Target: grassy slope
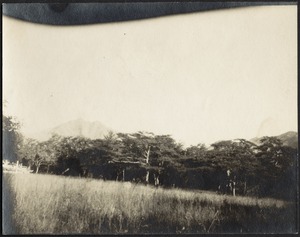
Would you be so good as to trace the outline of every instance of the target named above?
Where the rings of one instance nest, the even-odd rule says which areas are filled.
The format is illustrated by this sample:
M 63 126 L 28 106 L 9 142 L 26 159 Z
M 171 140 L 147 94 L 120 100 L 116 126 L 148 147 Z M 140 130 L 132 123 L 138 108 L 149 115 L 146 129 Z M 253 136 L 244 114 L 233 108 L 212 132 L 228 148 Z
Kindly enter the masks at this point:
M 89 233 L 93 234 L 106 233 L 194 233 L 227 232 L 294 232 L 295 221 L 292 208 L 288 208 L 288 204 L 278 200 L 268 199 L 257 199 L 245 197 L 236 197 L 219 195 L 208 192 L 195 192 L 172 189 L 165 189 L 127 183 L 75 178 L 69 178 L 58 176 L 27 174 L 4 174 L 6 182 L 12 187 L 12 199 L 15 209 L 13 215 L 16 225 L 16 231 L 21 234 L 40 233 Z

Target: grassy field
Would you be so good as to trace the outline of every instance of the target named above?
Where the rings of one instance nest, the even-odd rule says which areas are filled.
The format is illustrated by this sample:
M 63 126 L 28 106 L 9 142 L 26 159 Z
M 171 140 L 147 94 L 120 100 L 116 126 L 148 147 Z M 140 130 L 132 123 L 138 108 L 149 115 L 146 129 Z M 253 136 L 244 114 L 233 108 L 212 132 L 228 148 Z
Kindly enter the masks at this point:
M 57 234 L 79 234 L 136 233 L 232 233 L 238 232 L 263 233 L 289 233 L 295 231 L 295 208 L 291 208 L 289 204 L 279 200 L 269 199 L 258 199 L 246 197 L 234 197 L 199 191 L 195 192 L 176 189 L 165 189 L 127 183 L 46 175 L 32 174 L 8 174 L 3 174 L 3 179 L 6 184 L 3 190 L 7 206 L 12 206 L 12 211 L 8 210 L 4 217 L 8 223 L 12 223 L 14 232 L 18 234 L 42 234 L 46 233 Z M 11 220 L 8 213 L 12 213 Z

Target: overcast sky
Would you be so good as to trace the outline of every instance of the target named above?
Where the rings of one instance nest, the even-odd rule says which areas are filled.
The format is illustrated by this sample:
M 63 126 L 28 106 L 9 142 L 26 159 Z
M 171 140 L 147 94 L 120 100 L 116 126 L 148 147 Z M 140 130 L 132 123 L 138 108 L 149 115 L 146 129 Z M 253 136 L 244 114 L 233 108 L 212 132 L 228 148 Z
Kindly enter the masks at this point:
M 292 130 L 297 132 L 297 6 L 265 6 L 213 11 L 118 23 L 100 24 L 80 26 L 49 26 L 30 23 L 3 17 L 3 96 L 8 102 L 5 112 L 18 118 L 23 124 L 24 134 L 36 133 L 74 119 L 81 118 L 88 121 L 99 121 L 116 131 L 125 132 L 133 132 L 141 130 L 151 131 L 157 134 L 169 134 L 186 145 L 212 142 L 223 139 L 244 138 L 248 139 L 264 135 L 277 135 Z

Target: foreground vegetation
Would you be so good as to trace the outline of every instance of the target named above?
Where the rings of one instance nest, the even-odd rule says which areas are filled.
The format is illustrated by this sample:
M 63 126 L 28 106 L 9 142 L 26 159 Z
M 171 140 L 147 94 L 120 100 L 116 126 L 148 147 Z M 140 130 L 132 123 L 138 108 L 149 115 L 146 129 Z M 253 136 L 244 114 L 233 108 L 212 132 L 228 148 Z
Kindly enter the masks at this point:
M 205 191 L 186 191 L 178 189 L 166 189 L 126 182 L 107 181 L 83 178 L 74 178 L 50 175 L 32 174 L 17 174 L 5 173 L 3 177 L 7 188 L 5 195 L 10 194 L 8 205 L 13 207 L 11 222 L 14 226 L 16 234 L 40 234 L 44 233 L 59 234 L 93 234 L 116 233 L 211 233 L 230 232 L 289 233 L 295 231 L 295 210 L 291 203 L 273 199 L 256 199 L 256 198 L 221 195 Z M 9 213 L 4 213 L 6 220 L 9 220 Z

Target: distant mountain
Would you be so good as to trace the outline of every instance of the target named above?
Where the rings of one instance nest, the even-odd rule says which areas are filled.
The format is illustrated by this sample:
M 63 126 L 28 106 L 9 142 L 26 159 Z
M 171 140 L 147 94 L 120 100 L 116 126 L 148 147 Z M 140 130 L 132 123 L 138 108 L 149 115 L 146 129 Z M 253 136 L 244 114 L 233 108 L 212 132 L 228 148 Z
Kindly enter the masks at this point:
M 298 133 L 296 132 L 291 131 L 286 133 L 285 133 L 278 136 L 277 136 L 283 143 L 285 145 L 296 148 L 298 147 Z
M 298 133 L 293 131 L 290 131 L 283 134 L 276 136 L 278 138 L 283 142 L 283 145 L 289 146 L 295 148 L 299 147 L 298 146 Z M 256 144 L 259 144 L 262 137 L 259 138 L 257 137 L 254 138 L 249 141 L 251 141 Z
M 46 140 L 51 137 L 52 134 L 57 134 L 63 136 L 74 136 L 72 137 L 80 136 L 92 139 L 103 138 L 108 132 L 112 130 L 104 125 L 102 123 L 97 121 L 91 122 L 86 121 L 82 119 L 76 119 L 78 120 L 73 120 L 62 124 L 47 131 L 44 131 L 37 134 L 35 134 L 29 137 L 34 138 L 40 140 Z

